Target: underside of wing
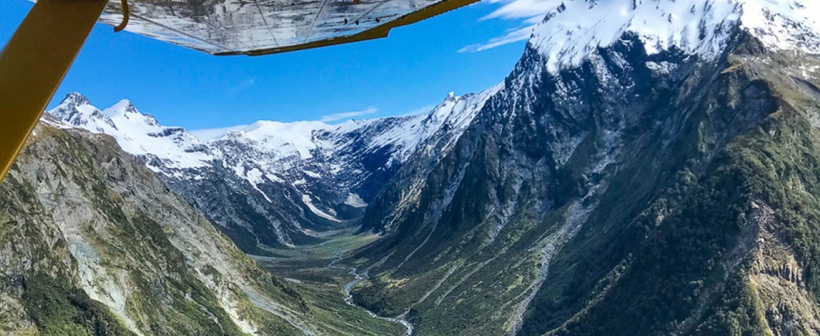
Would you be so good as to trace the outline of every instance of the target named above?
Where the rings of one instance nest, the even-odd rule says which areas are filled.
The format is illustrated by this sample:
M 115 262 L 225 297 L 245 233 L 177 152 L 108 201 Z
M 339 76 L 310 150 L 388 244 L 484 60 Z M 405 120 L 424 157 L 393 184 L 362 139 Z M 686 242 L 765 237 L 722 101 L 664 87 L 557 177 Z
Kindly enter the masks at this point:
M 472 3 L 478 0 L 128 0 L 130 19 L 125 30 L 141 35 L 216 55 L 260 55 L 319 47 L 386 37 L 391 28 L 411 24 Z M 114 26 L 119 25 L 123 18 L 122 0 L 111 0 L 101 18 L 101 22 Z

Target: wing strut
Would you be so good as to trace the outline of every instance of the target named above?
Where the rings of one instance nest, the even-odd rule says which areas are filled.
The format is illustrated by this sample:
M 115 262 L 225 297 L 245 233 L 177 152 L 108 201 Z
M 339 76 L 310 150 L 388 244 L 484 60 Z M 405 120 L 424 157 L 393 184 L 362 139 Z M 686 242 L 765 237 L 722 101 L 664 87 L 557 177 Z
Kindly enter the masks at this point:
M 88 36 L 92 28 L 109 0 L 38 0 L 3 50 L 0 54 L 0 182 L 4 178 L 25 144 L 27 137 L 35 126 Z

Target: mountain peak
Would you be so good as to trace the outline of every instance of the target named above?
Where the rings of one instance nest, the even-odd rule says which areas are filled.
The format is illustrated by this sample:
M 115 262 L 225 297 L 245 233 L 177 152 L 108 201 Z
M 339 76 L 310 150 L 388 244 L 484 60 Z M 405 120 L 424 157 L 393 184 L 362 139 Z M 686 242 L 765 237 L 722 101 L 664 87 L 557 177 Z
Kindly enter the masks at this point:
M 123 99 L 103 111 L 106 115 L 113 116 L 131 114 L 141 114 L 136 108 L 132 102 L 128 99 Z
M 137 156 L 150 155 L 160 158 L 160 160 L 147 160 L 149 168 L 158 172 L 161 168 L 179 169 L 196 168 L 204 166 L 206 161 L 210 161 L 210 155 L 201 151 L 201 143 L 194 137 L 181 128 L 163 126 L 151 115 L 141 113 L 130 100 L 126 99 L 121 100 L 105 110 L 101 110 L 91 105 L 85 97 L 75 92 L 70 94 L 54 109 L 47 112 L 66 125 L 81 128 L 94 133 L 105 133 L 115 138 L 120 146 L 127 152 Z
M 58 106 L 47 112 L 51 115 L 63 123 L 74 126 L 90 127 L 89 124 L 95 124 L 95 128 L 101 128 L 96 126 L 97 124 L 104 125 L 100 127 L 110 127 L 116 129 L 109 117 L 103 114 L 100 110 L 93 106 L 85 96 L 77 92 L 70 92 Z
M 805 0 L 653 0 L 567 0 L 546 15 L 545 20 L 534 29 L 530 45 L 547 58 L 547 69 L 553 73 L 563 68 L 578 66 L 599 48 L 610 46 L 626 34 L 633 34 L 639 38 L 650 55 L 674 49 L 708 58 L 718 55 L 736 28 L 741 28 L 761 40 L 768 47 L 778 49 L 797 49 L 812 53 L 820 53 L 820 22 L 814 13 L 820 12 L 820 2 Z
M 91 105 L 88 99 L 80 93 L 75 91 L 76 92 L 71 92 L 66 95 L 59 105 L 71 105 L 76 106 L 86 104 Z

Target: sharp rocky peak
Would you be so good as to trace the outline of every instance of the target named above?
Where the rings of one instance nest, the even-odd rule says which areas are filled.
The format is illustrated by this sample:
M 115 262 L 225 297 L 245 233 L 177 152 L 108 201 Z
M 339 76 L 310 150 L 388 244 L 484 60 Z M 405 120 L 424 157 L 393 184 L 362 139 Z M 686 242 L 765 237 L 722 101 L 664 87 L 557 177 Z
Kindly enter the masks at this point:
M 132 155 L 145 157 L 149 167 L 155 171 L 175 170 L 201 167 L 210 159 L 209 155 L 201 150 L 201 145 L 197 139 L 178 127 L 164 127 L 151 115 L 141 113 L 130 100 L 124 99 L 106 109 L 102 110 L 92 105 L 87 98 L 78 93 L 71 93 L 55 108 L 47 112 L 63 124 L 54 126 L 65 128 L 74 127 L 84 129 L 93 133 L 103 133 L 113 136 L 124 150 Z
M 86 97 L 80 93 L 75 91 L 67 94 L 61 103 L 62 104 L 68 104 L 76 106 L 86 104 L 90 104 L 89 100 Z
M 116 126 L 109 117 L 101 112 L 98 108 L 94 107 L 86 97 L 76 91 L 68 94 L 58 106 L 47 112 L 59 121 L 68 125 L 94 130 L 100 132 L 107 128 L 116 130 Z

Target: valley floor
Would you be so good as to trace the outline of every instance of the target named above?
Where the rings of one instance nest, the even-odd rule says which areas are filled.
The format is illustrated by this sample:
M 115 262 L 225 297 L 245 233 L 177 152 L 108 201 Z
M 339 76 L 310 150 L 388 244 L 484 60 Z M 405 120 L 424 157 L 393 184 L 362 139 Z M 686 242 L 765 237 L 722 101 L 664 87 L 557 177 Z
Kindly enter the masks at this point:
M 298 247 L 290 249 L 276 249 L 271 251 L 276 257 L 258 256 L 251 255 L 262 267 L 290 282 L 297 283 L 304 289 L 303 293 L 308 301 L 317 305 L 326 305 L 327 311 L 336 312 L 339 322 L 347 325 L 343 329 L 348 331 L 351 326 L 358 326 L 364 335 L 411 335 L 413 326 L 402 318 L 381 317 L 361 307 L 354 305 L 350 296 L 350 289 L 367 276 L 366 271 L 360 270 L 363 260 L 351 260 L 346 258 L 355 250 L 377 241 L 381 237 L 377 235 L 352 235 L 348 233 L 340 233 L 319 244 Z

